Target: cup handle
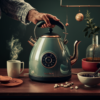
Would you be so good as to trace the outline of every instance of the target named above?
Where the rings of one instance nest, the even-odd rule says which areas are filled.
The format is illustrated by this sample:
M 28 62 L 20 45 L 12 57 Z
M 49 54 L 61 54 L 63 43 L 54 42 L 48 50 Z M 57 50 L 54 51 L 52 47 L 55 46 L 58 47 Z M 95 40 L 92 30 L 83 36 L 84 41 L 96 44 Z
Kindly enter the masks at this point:
M 24 70 L 24 62 L 20 62 L 23 64 L 23 68 L 21 72 L 20 71 L 20 75 Z

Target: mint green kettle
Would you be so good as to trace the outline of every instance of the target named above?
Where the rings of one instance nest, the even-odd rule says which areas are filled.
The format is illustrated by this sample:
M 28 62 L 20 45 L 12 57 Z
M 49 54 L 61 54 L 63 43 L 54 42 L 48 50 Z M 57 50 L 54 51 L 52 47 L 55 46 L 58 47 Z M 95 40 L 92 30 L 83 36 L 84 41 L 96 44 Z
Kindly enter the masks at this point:
M 70 54 L 66 44 L 67 44 L 66 33 L 65 36 L 64 41 L 58 34 L 54 33 L 53 34 L 53 29 L 51 28 L 50 27 L 49 32 L 43 35 L 37 39 L 35 33 L 37 27 L 41 27 L 45 22 L 43 21 L 41 21 L 37 23 L 34 29 L 34 33 L 35 39 L 30 38 L 30 41 L 28 41 L 33 47 L 30 54 L 29 61 L 29 78 L 32 80 L 44 82 L 53 82 L 66 81 L 71 78 L 71 66 L 77 61 L 78 57 L 78 44 L 82 41 L 75 41 L 74 46 L 74 52 L 73 56 L 70 56 Z M 52 19 L 50 19 L 51 24 L 53 24 L 58 25 L 61 29 L 65 29 L 65 34 L 66 32 L 66 29 L 62 22 L 55 21 Z

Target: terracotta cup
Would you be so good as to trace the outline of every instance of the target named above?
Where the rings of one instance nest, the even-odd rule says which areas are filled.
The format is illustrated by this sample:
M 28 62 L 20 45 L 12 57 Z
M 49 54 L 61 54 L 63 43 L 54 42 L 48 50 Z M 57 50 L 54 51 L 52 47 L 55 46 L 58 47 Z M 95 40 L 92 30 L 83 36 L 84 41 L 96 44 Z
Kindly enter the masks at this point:
M 83 58 L 82 61 L 82 69 L 86 71 L 96 72 L 95 71 L 99 68 L 97 68 L 98 63 L 100 63 L 100 62 L 93 62 L 86 61 L 86 58 Z M 100 72 L 100 71 L 99 70 L 99 72 Z

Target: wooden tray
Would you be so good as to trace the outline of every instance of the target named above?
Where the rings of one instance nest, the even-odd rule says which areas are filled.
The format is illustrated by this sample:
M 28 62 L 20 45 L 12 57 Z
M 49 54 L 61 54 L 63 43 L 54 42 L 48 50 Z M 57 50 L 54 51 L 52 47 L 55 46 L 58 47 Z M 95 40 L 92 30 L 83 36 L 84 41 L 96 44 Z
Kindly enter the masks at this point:
M 15 78 L 11 78 L 13 79 L 9 81 L 10 82 L 5 84 L 1 83 L 0 85 L 5 86 L 17 86 L 22 84 L 23 82 L 23 80 Z

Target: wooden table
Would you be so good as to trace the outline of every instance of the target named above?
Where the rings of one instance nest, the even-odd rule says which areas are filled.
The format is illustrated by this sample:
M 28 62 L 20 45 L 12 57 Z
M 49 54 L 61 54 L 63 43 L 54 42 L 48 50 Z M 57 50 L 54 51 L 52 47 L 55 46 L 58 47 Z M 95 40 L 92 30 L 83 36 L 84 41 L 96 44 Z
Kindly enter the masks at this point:
M 73 74 L 71 78 L 68 82 L 74 82 L 74 83 L 73 87 L 77 86 L 80 88 L 76 90 L 75 88 L 71 89 L 70 88 L 66 88 L 62 87 L 54 88 L 55 83 L 47 83 L 32 81 L 31 80 L 28 76 L 23 76 L 24 73 L 28 73 L 29 70 L 27 69 L 25 69 L 23 73 L 20 75 L 19 79 L 22 79 L 24 81 L 22 85 L 15 87 L 5 87 L 0 85 L 0 97 L 3 96 L 47 96 L 51 97 L 52 96 L 100 96 L 100 84 L 98 84 L 98 86 L 94 88 L 89 88 L 85 87 L 82 83 L 80 83 L 77 77 L 78 76 Z M 81 68 L 72 68 L 72 72 L 75 73 L 77 73 L 83 71 Z M 0 69 L 0 75 L 7 75 L 7 69 Z M 61 83 L 63 84 L 65 84 L 65 82 L 60 82 L 60 83 L 56 83 L 60 85 Z

